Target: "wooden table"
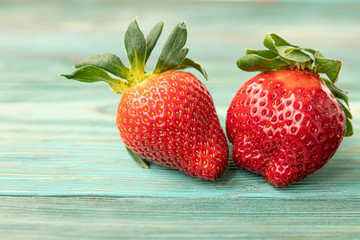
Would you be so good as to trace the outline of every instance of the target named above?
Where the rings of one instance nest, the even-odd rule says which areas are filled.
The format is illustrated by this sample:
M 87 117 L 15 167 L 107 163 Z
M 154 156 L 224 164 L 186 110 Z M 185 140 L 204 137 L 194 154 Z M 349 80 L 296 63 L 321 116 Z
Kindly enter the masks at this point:
M 246 238 L 261 239 L 360 239 L 360 138 L 358 132 L 360 109 L 359 59 L 360 53 L 360 2 L 341 1 L 296 3 L 292 2 L 178 1 L 39 1 L 1 1 L 0 5 L 0 239 L 232 239 Z M 115 114 L 120 95 L 112 94 L 104 83 L 88 85 L 58 77 L 58 73 L 69 73 L 75 61 L 87 56 L 103 52 L 113 52 L 126 59 L 123 44 L 123 36 L 128 24 L 136 15 L 145 34 L 158 21 L 165 20 L 166 24 L 159 45 L 163 44 L 171 29 L 182 19 L 188 23 L 190 56 L 205 67 L 211 79 L 206 85 L 212 93 L 221 122 L 224 128 L 227 108 L 237 89 L 254 74 L 240 71 L 235 64 L 238 57 L 244 54 L 244 48 L 262 48 L 262 40 L 266 33 L 275 32 L 296 44 L 321 49 L 326 56 L 344 60 L 344 65 L 340 76 L 339 87 L 351 90 L 351 106 L 354 117 L 355 136 L 345 139 L 335 156 L 325 167 L 309 177 L 284 189 L 274 189 L 260 177 L 236 168 L 230 159 L 229 169 L 220 180 L 214 182 L 195 179 L 176 171 L 153 165 L 150 170 L 139 168 L 126 153 L 115 124 Z M 149 70 L 153 67 L 161 48 L 157 46 L 149 63 Z

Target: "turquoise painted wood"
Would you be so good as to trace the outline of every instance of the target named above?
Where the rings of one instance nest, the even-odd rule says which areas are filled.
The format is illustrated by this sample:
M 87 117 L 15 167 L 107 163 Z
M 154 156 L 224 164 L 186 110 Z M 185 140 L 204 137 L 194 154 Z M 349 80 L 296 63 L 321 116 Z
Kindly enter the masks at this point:
M 203 239 L 266 239 L 360 239 L 360 139 L 358 130 L 360 113 L 359 61 L 360 51 L 360 3 L 355 1 L 305 2 L 281 1 L 275 2 L 197 1 L 118 1 L 113 0 L 69 1 L 17 1 L 2 0 L 0 7 L 0 239 Z M 124 59 L 123 36 L 128 24 L 137 15 L 141 27 L 146 33 L 157 21 L 166 20 L 164 32 L 159 45 L 165 42 L 165 37 L 179 21 L 184 20 L 188 23 L 190 56 L 205 67 L 211 80 L 206 84 L 213 96 L 222 126 L 224 127 L 227 108 L 237 89 L 254 74 L 240 71 L 234 63 L 244 52 L 244 48 L 262 48 L 261 42 L 266 33 L 275 32 L 294 43 L 321 49 L 326 56 L 343 60 L 344 64 L 338 85 L 351 91 L 351 107 L 354 117 L 355 136 L 344 140 L 339 150 L 326 166 L 311 176 L 285 189 L 276 189 L 267 184 L 262 178 L 238 169 L 231 161 L 228 170 L 220 180 L 212 182 L 195 179 L 173 170 L 152 165 L 150 170 L 140 169 L 127 155 L 115 125 L 115 115 L 120 96 L 112 94 L 106 85 L 101 83 L 86 85 L 58 77 L 59 73 L 69 73 L 74 62 L 84 57 L 103 52 L 114 52 Z M 157 46 L 153 53 L 149 68 L 153 67 L 161 48 Z

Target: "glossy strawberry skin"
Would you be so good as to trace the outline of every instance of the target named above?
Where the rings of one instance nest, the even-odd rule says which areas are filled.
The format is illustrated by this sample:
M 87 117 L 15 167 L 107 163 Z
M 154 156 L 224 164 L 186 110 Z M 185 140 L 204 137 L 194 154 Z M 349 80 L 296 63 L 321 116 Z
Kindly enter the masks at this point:
M 333 95 L 317 74 L 310 74 L 298 69 L 286 69 L 278 71 L 264 72 L 247 81 L 237 92 L 228 110 L 226 125 L 227 136 L 234 146 L 233 151 L 233 159 L 238 166 L 244 169 L 261 175 L 272 185 L 276 187 L 285 187 L 292 183 L 300 180 L 313 173 L 325 165 L 335 153 L 343 138 L 345 130 L 345 118 L 343 110 Z
M 220 125 L 214 106 L 212 98 L 205 86 L 193 74 L 177 71 L 170 71 L 148 78 L 143 82 L 128 89 L 124 93 L 119 104 L 117 115 L 117 125 L 122 139 L 125 144 L 142 158 L 164 166 L 177 169 L 195 177 L 213 180 L 219 178 L 226 169 L 228 161 L 228 147 L 225 134 Z

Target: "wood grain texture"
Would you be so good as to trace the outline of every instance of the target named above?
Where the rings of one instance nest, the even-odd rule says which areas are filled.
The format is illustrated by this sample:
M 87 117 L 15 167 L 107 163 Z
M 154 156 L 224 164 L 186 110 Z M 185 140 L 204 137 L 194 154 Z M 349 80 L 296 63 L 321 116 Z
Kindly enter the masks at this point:
M 357 239 L 359 231 L 356 221 L 360 215 L 359 200 L 316 200 L 262 199 L 257 198 L 220 200 L 207 198 L 199 199 L 153 198 L 58 198 L 2 197 L 0 203 L 0 211 L 2 216 L 0 222 L 0 237 L 6 237 L 10 235 L 17 239 L 46 239 L 49 235 L 53 239 L 104 239 L 116 237 L 118 239 L 131 239 L 135 238 L 152 239 L 237 239 L 245 238 L 264 239 L 274 239 L 278 238 L 289 239 L 309 238 L 316 239 Z M 2 217 L 7 215 L 12 217 Z
M 166 1 L 114 1 L 110 0 L 72 1 L 8 1 L 2 0 L 0 6 L 0 239 L 170 239 L 174 238 L 209 239 L 227 238 L 280 239 L 360 239 L 360 139 L 358 130 L 360 113 L 359 61 L 360 49 L 360 3 L 347 1 L 326 3 L 302 2 Z M 58 73 L 68 73 L 76 60 L 102 52 L 115 52 L 126 62 L 123 38 L 128 23 L 138 15 L 140 26 L 146 34 L 157 21 L 165 20 L 166 24 L 158 45 L 163 44 L 174 25 L 182 20 L 188 22 L 190 57 L 203 65 L 209 74 L 210 82 L 206 84 L 212 94 L 221 123 L 224 128 L 227 108 L 239 86 L 256 73 L 241 72 L 235 65 L 236 59 L 244 53 L 244 47 L 259 49 L 266 32 L 275 32 L 294 43 L 320 49 L 328 57 L 341 59 L 344 63 L 339 82 L 340 87 L 351 90 L 350 97 L 355 135 L 344 140 L 339 150 L 326 166 L 311 176 L 285 189 L 276 189 L 267 184 L 262 178 L 234 167 L 231 158 L 228 170 L 220 180 L 214 182 L 195 179 L 173 170 L 152 165 L 150 170 L 140 169 L 127 154 L 115 126 L 115 112 L 121 96 L 112 94 L 104 83 L 84 84 L 58 77 Z M 149 61 L 149 70 L 153 67 L 162 48 L 156 47 Z

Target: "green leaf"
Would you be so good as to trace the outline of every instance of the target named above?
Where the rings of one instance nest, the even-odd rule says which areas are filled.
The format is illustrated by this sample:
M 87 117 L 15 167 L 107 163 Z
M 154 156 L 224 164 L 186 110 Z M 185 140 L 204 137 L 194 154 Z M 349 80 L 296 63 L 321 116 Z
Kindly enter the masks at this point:
M 288 60 L 289 60 L 300 63 L 312 63 L 313 61 L 310 56 L 304 53 L 299 49 L 285 49 L 284 52 L 280 51 L 279 50 L 279 55 L 284 58 Z
M 309 69 L 313 69 L 313 72 L 316 73 L 324 73 L 320 67 L 316 59 L 319 58 L 321 58 L 325 56 L 318 50 L 316 50 L 308 48 L 303 48 L 303 50 L 311 53 L 312 54 L 313 54 L 315 61 L 315 63 L 313 67 L 309 66 Z
M 280 47 L 289 47 L 298 48 L 300 47 L 292 44 L 291 44 L 279 36 L 273 33 L 270 33 L 266 35 L 263 43 L 265 47 L 266 47 L 271 50 L 275 52 L 277 52 L 277 48 Z
M 186 42 L 187 36 L 187 31 L 185 22 L 181 22 L 175 27 L 169 36 L 163 48 L 158 60 L 154 73 L 158 74 L 175 68 L 183 62 L 188 52 L 189 48 L 183 48 Z
M 329 80 L 321 77 L 321 78 L 333 94 L 336 98 L 342 99 L 346 104 L 349 108 L 348 95 L 347 97 L 348 92 L 341 89 L 336 86 Z
M 319 72 L 324 73 L 327 75 L 332 82 L 332 83 L 336 83 L 339 74 L 342 66 L 342 61 L 331 59 L 330 59 L 323 57 L 315 57 L 316 64 L 319 66 Z
M 146 38 L 146 43 L 147 47 L 146 50 L 146 56 L 145 61 L 146 63 L 153 49 L 157 42 L 159 37 L 161 34 L 163 27 L 164 23 L 165 22 L 161 21 L 155 25 Z
M 105 54 L 100 54 L 86 58 L 80 61 L 74 66 L 76 69 L 89 65 L 97 67 L 105 70 L 123 79 L 129 79 L 130 76 L 129 69 L 123 65 L 123 64 L 119 57 L 114 54 L 110 53 L 103 53 Z
M 130 66 L 130 71 L 131 75 L 133 75 L 135 79 L 141 79 L 145 72 L 146 47 L 146 42 L 144 36 L 139 27 L 136 19 L 131 22 L 125 34 L 124 43 L 125 41 L 125 47 L 131 67 Z
M 122 81 L 119 79 L 115 79 L 110 76 L 106 71 L 100 68 L 93 66 L 89 65 L 80 68 L 74 71 L 70 74 L 60 74 L 60 76 L 64 76 L 68 79 L 76 80 L 82 82 L 90 83 L 102 81 L 108 83 L 112 90 L 116 93 L 123 93 L 128 87 L 127 83 Z
M 346 128 L 344 136 L 347 137 L 349 137 L 353 135 L 353 127 L 351 122 L 347 117 L 346 120 Z
M 255 54 L 249 54 L 239 58 L 237 61 L 237 66 L 241 69 L 245 71 L 262 71 L 262 72 L 274 70 L 278 70 L 286 68 L 290 66 L 287 62 L 284 61 L 278 56 L 274 58 L 265 58 L 259 55 Z
M 248 55 L 253 54 L 258 55 L 264 58 L 270 59 L 274 59 L 274 58 L 278 57 L 278 54 L 273 52 L 274 51 L 268 50 L 259 50 L 245 49 L 246 55 Z
M 126 149 L 129 154 L 136 163 L 143 168 L 148 169 L 149 169 L 149 163 L 136 154 L 136 153 L 126 146 Z
M 190 67 L 192 67 L 199 71 L 204 77 L 205 77 L 206 81 L 210 81 L 209 80 L 208 76 L 206 72 L 201 66 L 201 65 L 188 58 L 186 58 L 181 62 L 182 63 L 175 68 L 178 69 L 184 69 Z
M 85 66 L 78 69 L 74 71 L 70 74 L 59 74 L 62 76 L 66 77 L 67 79 L 71 79 L 76 80 L 81 82 L 85 82 L 89 83 L 101 81 L 108 82 L 113 81 L 113 78 L 104 70 L 100 68 L 93 66 L 88 65 L 90 66 Z
M 283 57 L 284 59 L 301 63 L 306 63 L 311 62 L 313 61 L 310 56 L 300 50 L 303 50 L 298 46 L 288 43 L 287 41 L 275 34 L 267 34 L 264 40 L 264 46 Z
M 312 53 L 315 58 L 320 57 L 324 57 L 324 56 L 319 50 L 315 50 L 310 48 L 303 48 L 303 50 Z
M 336 83 L 339 74 L 342 66 L 342 61 L 326 58 L 324 56 L 319 50 L 315 50 L 308 48 L 304 48 L 304 50 L 309 52 L 312 53 L 315 59 L 315 65 L 314 67 L 318 73 L 325 73 L 333 83 Z
M 346 117 L 347 118 L 351 119 L 353 118 L 351 113 L 347 106 L 346 106 L 341 102 L 338 100 L 338 102 L 342 108 Z

